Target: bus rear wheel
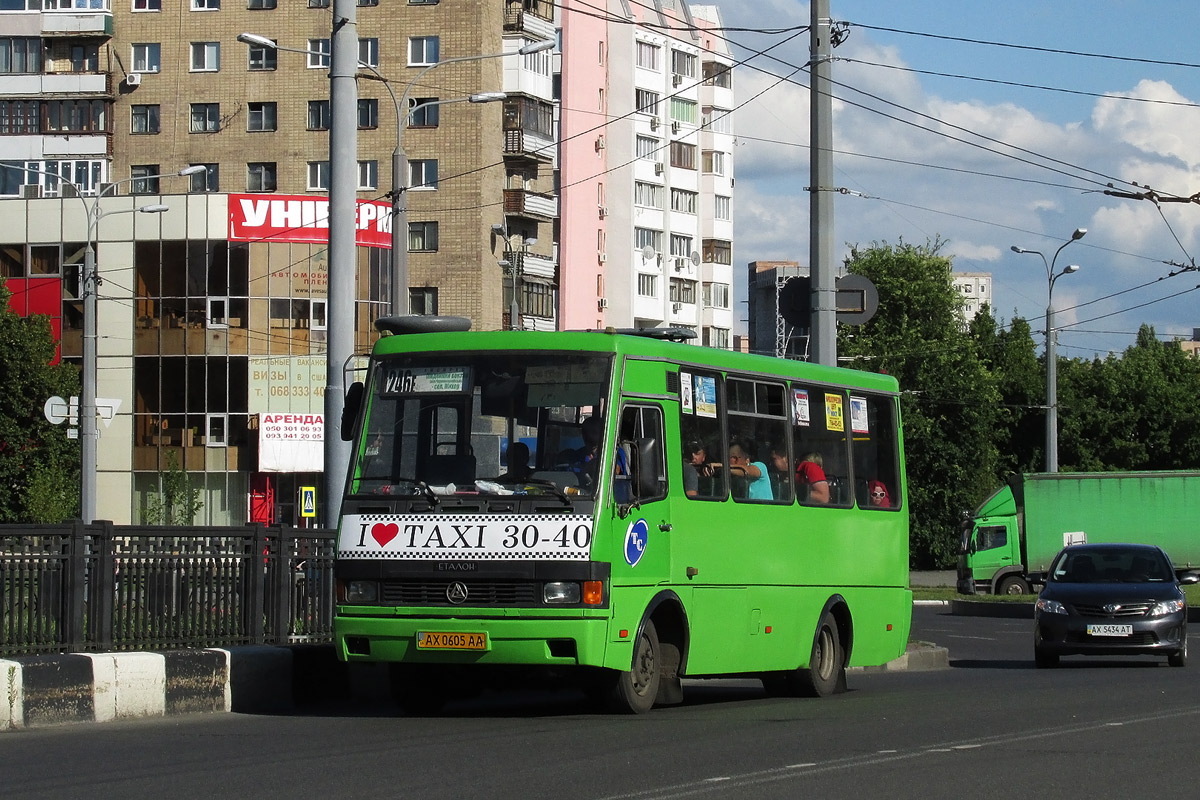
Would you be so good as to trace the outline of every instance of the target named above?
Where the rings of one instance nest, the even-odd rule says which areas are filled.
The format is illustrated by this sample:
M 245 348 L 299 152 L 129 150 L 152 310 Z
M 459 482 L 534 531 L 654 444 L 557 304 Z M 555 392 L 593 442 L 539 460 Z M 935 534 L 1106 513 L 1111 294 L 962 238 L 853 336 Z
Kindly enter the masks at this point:
M 798 671 L 796 675 L 799 694 L 812 697 L 823 697 L 846 691 L 845 656 L 841 643 L 837 621 L 830 612 L 826 611 L 821 616 L 813 642 L 808 667 Z
M 661 647 L 654 624 L 651 620 L 646 620 L 635 644 L 631 670 L 617 672 L 608 691 L 607 704 L 610 710 L 617 713 L 638 714 L 648 712 L 654 705 L 658 692 L 661 678 L 662 654 Z

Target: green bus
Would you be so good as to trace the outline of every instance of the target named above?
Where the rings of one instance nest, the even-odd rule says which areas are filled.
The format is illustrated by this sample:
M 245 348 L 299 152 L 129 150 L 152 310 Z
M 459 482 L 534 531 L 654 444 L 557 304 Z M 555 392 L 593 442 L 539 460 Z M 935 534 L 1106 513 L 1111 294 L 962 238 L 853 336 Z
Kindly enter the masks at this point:
M 538 681 L 568 677 L 614 711 L 637 713 L 682 701 L 682 678 L 753 676 L 771 693 L 822 696 L 845 690 L 847 666 L 883 665 L 906 651 L 913 600 L 908 585 L 909 535 L 897 382 L 888 376 L 684 344 L 692 332 L 677 328 L 565 332 L 470 332 L 466 319 L 442 317 L 383 318 L 364 382 L 351 387 L 343 429 L 356 443 L 342 506 L 337 549 L 334 636 L 339 658 L 351 662 L 388 662 L 395 699 L 409 713 L 430 713 L 465 689 L 520 676 Z

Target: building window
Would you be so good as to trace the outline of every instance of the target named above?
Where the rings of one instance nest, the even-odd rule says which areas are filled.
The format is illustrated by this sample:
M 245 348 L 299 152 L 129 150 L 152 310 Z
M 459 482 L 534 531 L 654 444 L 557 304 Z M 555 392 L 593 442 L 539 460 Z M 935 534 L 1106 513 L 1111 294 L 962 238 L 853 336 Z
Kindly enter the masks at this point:
M 705 262 L 723 264 L 727 265 L 732 264 L 732 243 L 726 240 L 710 239 L 706 239 L 703 243 L 703 259 Z
M 37 100 L 0 100 L 0 135 L 25 134 L 36 134 L 41 133 L 41 102 Z
M 657 275 L 640 273 L 638 275 L 638 295 L 645 297 L 657 297 Z
M 439 0 L 408 0 L 408 5 L 437 5 L 439 2 Z
M 698 197 L 698 193 L 680 189 L 671 189 L 671 207 L 673 211 L 690 214 L 696 214 L 696 206 Z
M 308 8 L 330 8 L 330 0 L 308 0 Z
M 220 10 L 220 0 L 191 0 L 191 10 L 196 11 L 215 11 Z
M 696 77 L 697 59 L 696 55 L 673 49 L 671 52 L 672 62 L 672 74 L 692 78 Z
M 375 190 L 378 186 L 378 162 L 375 160 L 360 160 L 357 165 L 358 167 L 358 190 Z
M 247 190 L 252 192 L 263 191 L 275 191 L 277 184 L 276 164 L 272 162 L 249 162 L 247 166 Z
M 636 53 L 636 66 L 651 70 L 659 71 L 659 57 L 661 49 L 659 46 L 646 42 L 638 41 Z
M 671 278 L 669 284 L 669 300 L 675 302 L 695 304 L 696 300 L 696 282 L 678 278 Z
M 380 54 L 379 49 L 379 38 L 359 38 L 358 43 L 358 49 L 359 53 L 358 58 L 360 63 L 369 66 L 378 67 Z
M 150 105 L 131 105 L 131 133 L 136 134 L 158 134 L 160 130 L 160 106 L 156 104 Z
M 0 37 L 0 73 L 13 74 L 39 74 L 42 70 L 42 47 L 40 39 L 36 37 Z
M 555 314 L 555 309 L 553 288 L 548 284 L 539 280 L 526 280 L 521 283 L 521 292 L 522 298 L 521 307 L 526 314 L 544 318 L 553 318 Z
M 215 163 L 198 164 L 207 168 L 205 172 L 189 175 L 189 191 L 193 193 L 214 193 L 219 191 L 219 165 Z
M 663 199 L 664 191 L 661 185 L 638 181 L 635 184 L 634 205 L 661 209 L 663 206 Z
M 309 39 L 307 46 L 307 67 L 311 69 L 326 69 L 330 67 L 330 62 L 331 46 L 330 39 Z
M 161 0 L 133 0 L 132 5 L 132 11 L 137 12 L 160 12 L 162 7 Z
M 717 133 L 728 134 L 732 133 L 732 119 L 731 112 L 727 109 L 717 108 L 709 106 L 705 108 L 703 113 L 702 124 L 712 132 Z
M 725 88 L 731 88 L 731 65 L 713 61 L 707 61 L 702 64 L 703 72 L 704 82 L 709 85 Z
M 725 153 L 718 151 L 703 151 L 703 170 L 705 174 L 725 175 Z
M 307 190 L 327 191 L 329 188 L 329 176 L 330 170 L 329 161 L 310 161 L 307 165 Z
M 250 45 L 248 48 L 248 69 L 252 71 L 271 71 L 277 69 L 277 49 L 261 45 Z
M 662 146 L 661 140 L 649 137 L 639 136 L 636 137 L 636 155 L 638 159 L 654 161 L 661 161 L 660 151 Z
M 329 130 L 331 122 L 330 100 L 316 100 L 314 101 L 308 101 L 308 130 Z
M 434 287 L 413 287 L 409 289 L 410 313 L 417 315 L 438 315 L 438 289 Z
M 224 447 L 228 445 L 228 413 L 207 413 L 206 417 L 204 443 L 205 447 Z
M 44 127 L 47 132 L 107 132 L 107 102 L 103 100 L 80 100 L 53 100 L 44 102 L 42 106 L 45 117 Z
M 219 104 L 215 103 L 192 103 L 191 108 L 190 132 L 194 133 L 207 132 L 216 132 L 220 130 Z
M 159 190 L 159 176 L 161 172 L 159 165 L 154 164 L 150 165 L 131 165 L 131 180 L 130 193 L 135 194 L 157 194 Z
M 220 65 L 220 42 L 191 42 L 191 65 L 190 70 L 194 72 L 212 72 L 219 71 Z
M 696 146 L 677 141 L 672 141 L 670 145 L 670 160 L 671 166 L 692 170 L 696 169 Z
M 277 104 L 273 102 L 248 102 L 247 130 L 253 132 L 273 131 L 277 130 Z
M 409 222 L 408 250 L 414 252 L 430 252 L 438 250 L 438 222 Z
M 439 59 L 439 36 L 426 36 L 424 37 L 410 37 L 408 51 L 409 57 L 408 66 L 423 66 L 437 63 Z
M 728 329 L 705 326 L 702 332 L 702 343 L 704 346 L 723 349 L 729 349 L 730 345 L 730 332 Z
M 133 72 L 142 73 L 158 73 L 161 68 L 161 45 L 157 43 L 136 43 L 131 45 L 131 67 Z
M 436 128 L 439 124 L 439 118 L 437 98 L 426 97 L 410 99 L 410 113 L 408 127 L 421 127 Z
M 694 125 L 697 120 L 697 114 L 698 104 L 694 101 L 684 99 L 676 97 L 670 98 L 670 119 Z
M 378 128 L 379 124 L 378 100 L 374 99 L 360 99 L 357 103 L 357 116 L 359 129 L 373 129 Z
M 410 190 L 432 190 L 437 188 L 438 182 L 438 161 L 434 159 L 409 160 L 410 176 L 409 184 Z
M 247 9 L 252 10 L 269 10 L 277 8 L 277 0 L 247 0 Z
M 635 249 L 642 250 L 649 247 L 658 253 L 662 253 L 663 231 L 635 227 Z
M 635 89 L 635 99 L 636 107 L 638 111 L 656 116 L 659 114 L 659 103 L 660 97 L 659 93 L 645 89 Z
M 357 0 L 356 5 L 360 7 L 371 7 L 379 5 L 379 0 Z
M 731 220 L 731 197 L 716 195 L 714 199 L 714 218 L 721 220 Z
M 703 302 L 705 306 L 722 309 L 729 309 L 730 288 L 728 284 L 707 282 L 703 284 Z
M 693 250 L 692 237 L 679 234 L 672 234 L 670 238 L 670 253 L 673 257 L 682 258 L 689 258 Z

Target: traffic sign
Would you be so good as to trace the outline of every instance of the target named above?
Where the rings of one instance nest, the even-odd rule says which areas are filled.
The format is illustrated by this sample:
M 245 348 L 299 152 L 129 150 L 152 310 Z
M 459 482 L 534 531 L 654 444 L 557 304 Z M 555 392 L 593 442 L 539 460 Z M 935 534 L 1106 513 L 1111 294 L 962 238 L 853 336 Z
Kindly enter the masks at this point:
M 316 487 L 308 486 L 303 486 L 299 488 L 300 494 L 300 516 L 303 518 L 316 518 Z
M 68 401 L 58 396 L 53 396 L 46 401 L 44 408 L 44 415 L 53 424 L 60 424 L 69 420 L 71 424 L 78 424 L 79 398 L 73 395 Z M 96 414 L 106 427 L 110 426 L 121 405 L 121 400 L 116 398 L 96 398 Z

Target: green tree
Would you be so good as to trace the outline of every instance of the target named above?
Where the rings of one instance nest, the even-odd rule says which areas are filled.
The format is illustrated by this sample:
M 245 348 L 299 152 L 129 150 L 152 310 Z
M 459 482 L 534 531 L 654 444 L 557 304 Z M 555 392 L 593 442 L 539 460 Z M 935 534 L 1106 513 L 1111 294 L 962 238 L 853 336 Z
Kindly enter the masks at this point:
M 840 326 L 838 351 L 849 366 L 892 374 L 900 381 L 909 495 L 911 561 L 915 568 L 949 567 L 955 562 L 959 516 L 995 487 L 996 446 L 993 439 L 1000 396 L 977 354 L 975 342 L 964 329 L 961 312 L 962 300 L 953 287 L 950 258 L 939 255 L 941 241 L 916 246 L 902 242 L 894 246 L 876 243 L 867 248 L 853 247 L 845 265 L 848 271 L 869 278 L 879 291 L 879 310 L 873 318 L 859 327 Z
M 20 317 L 9 308 L 10 291 L 0 280 L 0 383 L 5 389 L 0 395 L 0 484 L 6 488 L 0 495 L 0 523 L 32 522 L 55 523 L 79 515 L 79 449 L 76 441 L 68 438 L 65 425 L 53 425 L 44 416 L 44 405 L 52 395 L 67 398 L 78 393 L 78 371 L 66 363 L 52 364 L 57 352 L 47 316 Z
M 1044 463 L 1045 399 L 1045 370 L 1039 362 L 1029 323 L 1021 317 L 1015 317 L 1006 329 L 999 326 L 986 305 L 972 321 L 970 331 L 982 364 L 991 374 L 1000 398 L 993 438 L 997 453 L 996 486 L 1002 485 L 1008 475 L 1019 472 L 1038 471 Z
M 189 525 L 194 524 L 196 516 L 202 508 L 201 490 L 191 486 L 187 473 L 181 468 L 177 454 L 174 450 L 166 452 L 167 470 L 161 474 L 161 495 L 148 498 L 142 509 L 142 519 L 146 524 L 157 525 Z

